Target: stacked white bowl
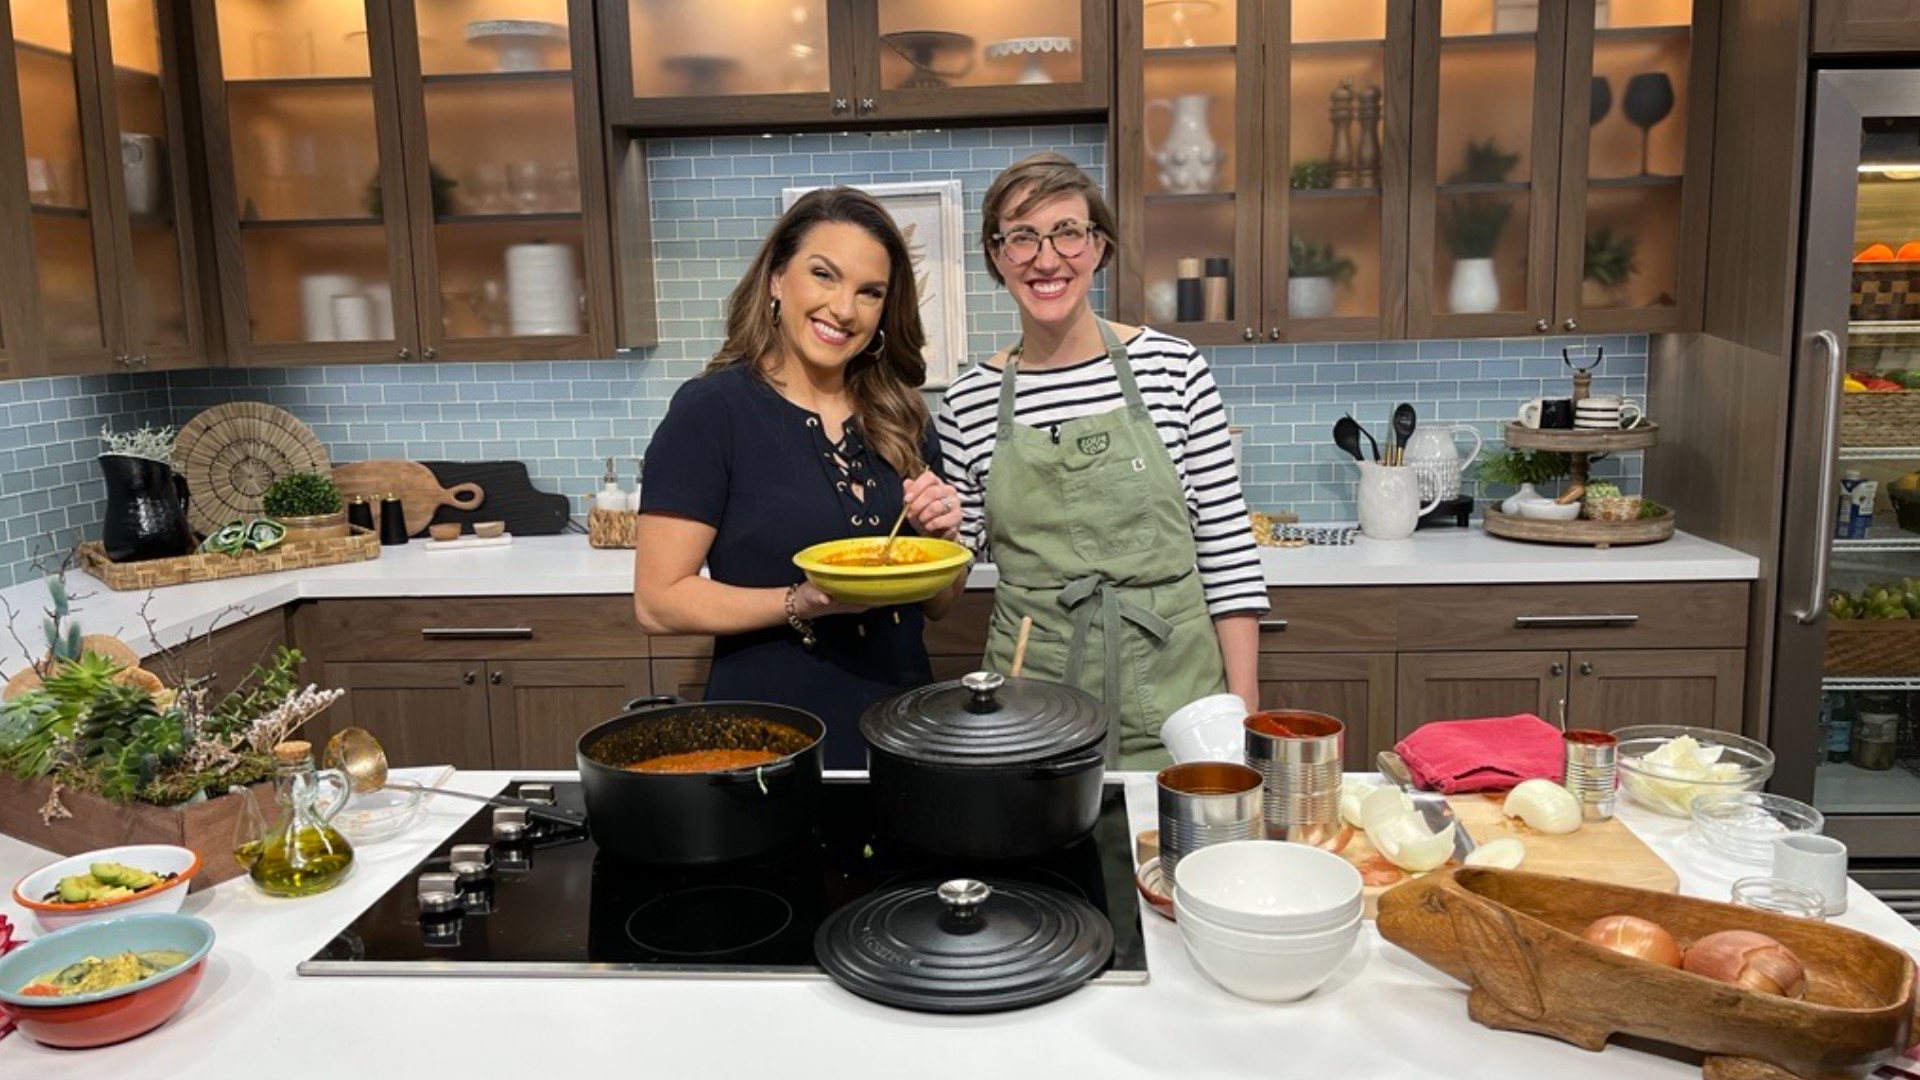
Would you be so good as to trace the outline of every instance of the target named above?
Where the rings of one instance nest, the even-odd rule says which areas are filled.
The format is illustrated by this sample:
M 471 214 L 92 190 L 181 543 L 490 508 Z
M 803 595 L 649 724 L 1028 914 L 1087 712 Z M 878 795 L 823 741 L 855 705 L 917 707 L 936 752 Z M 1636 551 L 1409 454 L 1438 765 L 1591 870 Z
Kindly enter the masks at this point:
M 1292 1001 L 1309 995 L 1332 976 L 1351 951 L 1358 937 L 1362 918 L 1362 881 L 1356 868 L 1338 856 L 1308 845 L 1264 840 L 1218 843 L 1189 854 L 1181 861 L 1174 890 L 1175 919 L 1194 963 L 1212 980 L 1235 995 L 1258 1001 Z

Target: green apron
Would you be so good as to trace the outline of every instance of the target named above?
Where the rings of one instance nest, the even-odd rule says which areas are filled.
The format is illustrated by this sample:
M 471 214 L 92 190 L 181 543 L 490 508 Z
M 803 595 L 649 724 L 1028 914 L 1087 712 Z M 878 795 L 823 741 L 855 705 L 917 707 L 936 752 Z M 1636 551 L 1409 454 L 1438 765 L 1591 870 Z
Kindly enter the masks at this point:
M 1101 698 L 1115 721 L 1108 733 L 1107 764 L 1127 769 L 1159 769 L 1172 761 L 1159 739 L 1160 726 L 1171 712 L 1196 698 L 1225 690 L 1224 664 L 1196 566 L 1196 550 L 1183 486 L 1137 387 L 1125 349 L 1103 319 L 1099 329 L 1123 392 L 1125 405 L 1103 415 L 1075 418 L 1046 431 L 1014 423 L 1017 346 L 1011 351 L 1001 381 L 995 444 L 985 494 L 987 537 L 999 577 L 984 663 L 989 670 L 1008 671 L 1022 617 L 1033 619 L 1021 675 L 1074 685 Z

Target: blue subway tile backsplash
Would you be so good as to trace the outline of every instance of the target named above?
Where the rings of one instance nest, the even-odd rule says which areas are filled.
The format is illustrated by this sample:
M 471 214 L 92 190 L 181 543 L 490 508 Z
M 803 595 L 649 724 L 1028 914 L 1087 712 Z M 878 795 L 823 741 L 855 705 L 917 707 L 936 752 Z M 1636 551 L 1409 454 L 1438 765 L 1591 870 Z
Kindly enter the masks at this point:
M 660 344 L 614 357 L 504 364 L 436 364 L 199 369 L 166 373 L 0 381 L 0 586 L 25 580 L 58 561 L 78 539 L 98 536 L 104 490 L 94 459 L 101 426 L 180 425 L 208 405 L 258 399 L 286 409 L 311 425 L 337 463 L 375 458 L 524 460 L 540 488 L 577 496 L 593 490 L 609 456 L 626 483 L 677 386 L 700 371 L 723 333 L 725 299 L 779 213 L 783 188 L 959 179 L 965 212 L 967 345 L 970 357 L 986 356 L 1018 334 L 1017 309 L 988 276 L 978 247 L 981 198 L 996 172 L 1037 149 L 1059 149 L 1106 181 L 1106 129 L 1096 124 L 968 130 L 669 139 L 648 144 Z M 1603 346 L 1607 357 L 1594 391 L 1645 394 L 1647 341 L 1643 335 L 1570 338 L 1237 346 L 1208 350 L 1232 423 L 1243 428 L 1243 476 L 1253 508 L 1294 511 L 1307 521 L 1352 521 L 1355 478 L 1351 464 L 1331 445 L 1331 423 L 1347 411 L 1381 435 L 1394 402 L 1410 400 L 1427 420 L 1470 424 L 1492 444 L 1521 399 L 1566 392 L 1561 348 Z M 1598 462 L 1594 475 L 1638 480 L 1639 454 Z

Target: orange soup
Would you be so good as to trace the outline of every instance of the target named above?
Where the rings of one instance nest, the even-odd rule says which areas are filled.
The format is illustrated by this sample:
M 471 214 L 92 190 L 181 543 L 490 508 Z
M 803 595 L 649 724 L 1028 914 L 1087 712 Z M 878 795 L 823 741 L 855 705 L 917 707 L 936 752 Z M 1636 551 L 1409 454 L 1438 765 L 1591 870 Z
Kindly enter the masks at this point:
M 780 754 L 767 750 L 741 749 L 713 749 L 678 753 L 659 756 L 624 766 L 625 770 L 646 773 L 695 773 L 719 771 L 762 765 L 779 759 Z
M 883 563 L 881 555 L 885 545 L 839 551 L 822 556 L 819 561 L 828 565 L 858 567 L 876 567 L 886 565 L 909 565 L 930 561 L 932 557 L 918 546 L 909 542 L 896 542 Z

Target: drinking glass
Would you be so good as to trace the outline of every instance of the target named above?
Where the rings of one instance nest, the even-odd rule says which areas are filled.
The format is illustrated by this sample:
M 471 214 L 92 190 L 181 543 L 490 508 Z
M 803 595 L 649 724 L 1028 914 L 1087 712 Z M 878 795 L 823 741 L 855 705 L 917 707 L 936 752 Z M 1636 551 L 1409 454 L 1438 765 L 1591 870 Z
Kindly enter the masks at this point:
M 470 212 L 478 214 L 497 214 L 507 209 L 507 171 L 504 165 L 497 163 L 483 163 L 475 166 L 470 181 Z
M 1650 175 L 1648 167 L 1650 130 L 1670 114 L 1675 102 L 1674 92 L 1671 81 L 1665 73 L 1654 72 L 1635 75 L 1629 80 L 1621 102 L 1623 113 L 1629 121 L 1642 129 L 1642 176 Z
M 544 208 L 546 199 L 545 182 L 545 169 L 537 162 L 519 161 L 508 164 L 506 173 L 508 197 L 513 210 L 523 213 L 534 212 Z
M 1613 103 L 1610 81 L 1604 76 L 1594 76 L 1591 81 L 1590 98 L 1590 126 L 1598 124 L 1609 112 Z

